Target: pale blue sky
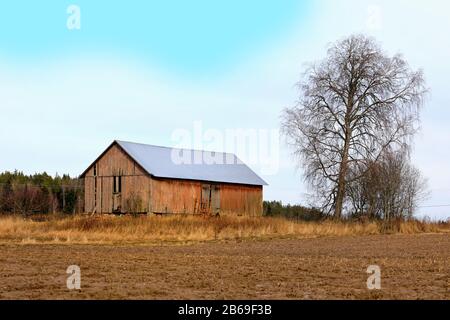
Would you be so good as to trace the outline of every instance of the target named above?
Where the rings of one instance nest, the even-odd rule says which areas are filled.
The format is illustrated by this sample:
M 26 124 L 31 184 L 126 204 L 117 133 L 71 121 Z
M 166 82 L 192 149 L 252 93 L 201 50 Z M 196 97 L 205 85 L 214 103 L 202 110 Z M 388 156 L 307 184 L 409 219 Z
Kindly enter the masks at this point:
M 235 0 L 221 1 L 199 0 L 182 1 L 178 0 L 158 1 L 89 1 L 83 0 L 71 2 L 63 1 L 31 1 L 18 0 L 2 5 L 0 16 L 1 51 L 25 59 L 48 59 L 56 56 L 106 50 L 135 57 L 159 65 L 167 71 L 176 73 L 189 72 L 195 74 L 222 70 L 231 65 L 244 55 L 251 53 L 254 49 L 280 37 L 295 22 L 306 17 L 311 4 L 307 1 L 289 0 L 281 1 Z M 76 4 L 81 10 L 81 31 L 71 32 L 65 28 L 67 16 L 66 9 L 71 4 Z
M 225 130 L 238 128 L 271 130 L 278 129 L 280 111 L 285 107 L 292 106 L 297 98 L 295 86 L 305 62 L 317 60 L 325 55 L 327 44 L 349 34 L 362 32 L 375 36 L 389 53 L 402 52 L 413 68 L 423 68 L 432 93 L 423 112 L 423 128 L 416 140 L 414 161 L 428 179 L 432 194 L 425 204 L 450 204 L 450 170 L 447 165 L 450 154 L 450 95 L 448 89 L 450 42 L 445 39 L 450 29 L 450 4 L 444 0 L 419 1 L 404 0 L 244 1 L 148 1 L 148 5 L 141 1 L 19 1 L 3 4 L 0 13 L 0 142 L 0 170 L 20 169 L 28 173 L 39 171 L 79 174 L 114 139 L 173 146 L 172 133 L 178 129 L 193 130 L 194 122 L 201 121 L 205 129 Z M 265 189 L 265 199 L 306 204 L 305 185 L 288 150 L 281 140 L 278 172 L 262 176 L 271 185 Z M 81 12 L 81 29 L 69 31 L 66 26 L 67 8 L 71 4 L 79 5 Z M 450 208 L 421 209 L 421 214 L 439 218 L 450 217 Z M 221 149 L 218 145 L 207 144 L 208 149 Z M 260 165 L 251 165 L 254 170 L 261 173 Z

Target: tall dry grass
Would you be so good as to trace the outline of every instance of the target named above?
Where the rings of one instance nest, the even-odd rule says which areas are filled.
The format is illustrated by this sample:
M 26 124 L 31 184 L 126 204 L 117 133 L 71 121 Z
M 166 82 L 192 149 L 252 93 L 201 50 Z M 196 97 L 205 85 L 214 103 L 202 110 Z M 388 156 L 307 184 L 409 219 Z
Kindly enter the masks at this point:
M 207 218 L 192 216 L 142 216 L 138 217 L 126 216 L 97 216 L 93 217 L 79 215 L 67 217 L 55 216 L 32 220 L 16 216 L 0 217 L 0 242 L 36 243 L 119 243 L 178 242 L 259 238 L 286 237 L 348 236 L 363 235 L 373 235 L 387 232 L 406 233 L 423 233 L 450 232 L 450 223 L 427 223 L 418 221 L 400 222 L 388 228 L 384 225 L 374 222 L 338 222 L 334 221 L 312 222 L 296 222 L 280 218 L 225 217 L 217 218 Z

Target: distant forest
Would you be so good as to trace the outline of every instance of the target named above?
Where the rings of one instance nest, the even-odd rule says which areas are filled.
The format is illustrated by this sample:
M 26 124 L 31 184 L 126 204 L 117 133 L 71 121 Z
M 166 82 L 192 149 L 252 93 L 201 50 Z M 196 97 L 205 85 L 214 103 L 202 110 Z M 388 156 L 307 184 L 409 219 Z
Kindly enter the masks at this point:
M 280 201 L 264 201 L 263 206 L 264 216 L 275 217 L 282 217 L 290 219 L 300 220 L 305 221 L 317 221 L 325 218 L 325 215 L 319 210 L 312 208 L 305 207 L 300 205 L 291 205 L 289 204 L 285 205 Z
M 31 175 L 26 175 L 21 171 L 7 172 L 0 173 L 0 213 L 5 214 L 12 214 L 19 213 L 24 215 L 39 213 L 54 213 L 61 212 L 66 214 L 81 212 L 83 209 L 83 189 L 80 180 L 73 178 L 66 174 L 61 176 L 57 175 L 53 177 L 45 172 Z

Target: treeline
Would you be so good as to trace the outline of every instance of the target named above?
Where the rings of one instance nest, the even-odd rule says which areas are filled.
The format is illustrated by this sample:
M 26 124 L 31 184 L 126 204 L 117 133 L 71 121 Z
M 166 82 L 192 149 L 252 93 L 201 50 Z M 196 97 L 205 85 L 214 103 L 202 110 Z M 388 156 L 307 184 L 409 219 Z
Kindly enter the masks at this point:
M 326 217 L 320 210 L 312 208 L 305 207 L 300 205 L 291 205 L 289 204 L 285 205 L 280 201 L 263 201 L 263 208 L 264 216 L 273 217 L 282 217 L 290 219 L 306 221 L 318 221 Z
M 61 212 L 71 214 L 83 211 L 83 189 L 79 180 L 68 175 L 61 176 L 57 175 L 54 177 L 46 173 L 37 173 L 33 175 L 26 175 L 22 172 L 18 171 L 11 172 L 7 171 L 0 174 L 0 214 L 41 214 Z

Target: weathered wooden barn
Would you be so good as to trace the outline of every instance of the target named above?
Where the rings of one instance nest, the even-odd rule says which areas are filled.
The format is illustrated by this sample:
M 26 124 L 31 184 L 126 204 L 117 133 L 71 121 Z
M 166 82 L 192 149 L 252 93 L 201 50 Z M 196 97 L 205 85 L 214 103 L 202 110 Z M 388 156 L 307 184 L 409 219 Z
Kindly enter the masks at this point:
M 170 214 L 229 214 L 253 216 L 262 215 L 263 187 L 266 183 L 256 174 L 233 154 L 177 149 L 120 141 L 114 141 L 85 171 L 80 178 L 84 179 L 85 191 L 85 211 L 91 213 L 137 213 Z

